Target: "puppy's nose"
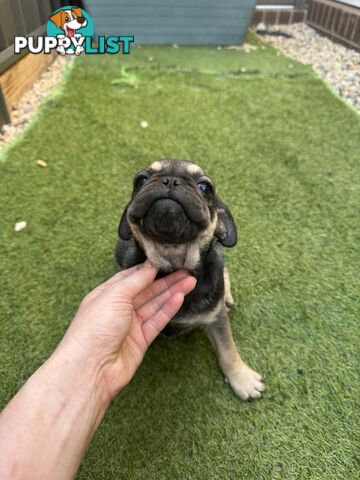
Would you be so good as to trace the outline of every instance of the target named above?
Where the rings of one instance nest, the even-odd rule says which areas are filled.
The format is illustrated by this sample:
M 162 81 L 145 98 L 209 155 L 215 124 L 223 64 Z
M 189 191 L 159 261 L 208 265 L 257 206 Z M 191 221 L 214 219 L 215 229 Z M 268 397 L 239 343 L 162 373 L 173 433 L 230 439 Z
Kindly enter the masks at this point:
M 161 180 L 162 183 L 170 188 L 172 187 L 176 187 L 180 185 L 181 185 L 181 180 L 177 178 L 166 177 Z
M 77 17 L 77 21 L 81 24 L 83 24 L 84 23 L 86 19 L 83 17 Z

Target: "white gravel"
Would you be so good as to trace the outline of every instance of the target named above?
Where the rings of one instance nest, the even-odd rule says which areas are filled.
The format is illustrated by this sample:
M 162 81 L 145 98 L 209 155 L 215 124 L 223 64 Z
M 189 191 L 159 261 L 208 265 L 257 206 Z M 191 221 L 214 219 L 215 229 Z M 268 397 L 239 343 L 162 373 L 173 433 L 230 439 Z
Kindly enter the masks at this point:
M 31 119 L 46 95 L 55 87 L 62 78 L 66 66 L 70 60 L 65 57 L 58 56 L 55 60 L 41 76 L 40 78 L 24 96 L 19 101 L 14 108 L 11 116 L 12 120 L 10 124 L 4 125 L 0 132 L 0 148 L 13 140 L 16 135 L 22 132 L 25 127 Z
M 313 65 L 319 76 L 329 82 L 338 92 L 342 96 L 351 102 L 356 109 L 360 111 L 360 52 L 337 43 L 317 33 L 315 30 L 304 23 L 296 23 L 289 25 L 279 25 L 266 28 L 271 32 L 276 31 L 284 32 L 293 36 L 293 38 L 288 38 L 279 36 L 261 35 L 261 38 L 287 55 L 303 63 Z

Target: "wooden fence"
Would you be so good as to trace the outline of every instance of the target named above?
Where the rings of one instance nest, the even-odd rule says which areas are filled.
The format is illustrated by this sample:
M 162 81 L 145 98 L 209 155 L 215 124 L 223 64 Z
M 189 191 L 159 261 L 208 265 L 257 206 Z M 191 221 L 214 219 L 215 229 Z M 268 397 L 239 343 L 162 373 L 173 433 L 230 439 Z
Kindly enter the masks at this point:
M 309 0 L 309 7 L 306 22 L 320 32 L 350 47 L 360 50 L 360 7 L 351 6 L 357 4 L 351 1 L 345 2 L 326 0 Z
M 9 121 L 11 113 L 12 103 L 12 98 L 16 99 L 27 87 L 26 83 L 31 84 L 33 79 L 49 64 L 49 59 L 44 60 L 44 67 L 41 65 L 39 56 L 33 56 L 33 64 L 28 60 L 26 66 L 25 71 L 30 73 L 30 78 L 24 79 L 25 74 L 19 75 L 20 68 L 11 72 L 11 69 L 16 67 L 17 62 L 23 63 L 22 59 L 27 53 L 26 51 L 18 55 L 14 55 L 14 36 L 37 36 L 45 34 L 47 21 L 51 13 L 62 6 L 71 5 L 77 5 L 81 6 L 81 2 L 66 0 L 0 0 L 0 126 Z M 10 91 L 10 100 L 8 95 Z
M 13 48 L 14 36 L 33 36 L 44 35 L 48 19 L 52 12 L 62 6 L 75 4 L 79 4 L 79 2 L 68 0 L 0 0 L 0 74 L 19 59 L 18 55 L 14 56 Z

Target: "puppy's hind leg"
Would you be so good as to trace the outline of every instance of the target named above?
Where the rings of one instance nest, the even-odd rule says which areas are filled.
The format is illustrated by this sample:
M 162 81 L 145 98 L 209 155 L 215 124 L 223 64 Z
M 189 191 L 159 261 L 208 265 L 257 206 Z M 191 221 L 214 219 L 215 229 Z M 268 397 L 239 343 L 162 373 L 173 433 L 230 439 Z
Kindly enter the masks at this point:
M 229 318 L 227 313 L 224 307 L 215 322 L 205 327 L 205 331 L 216 351 L 220 367 L 237 396 L 244 400 L 261 397 L 262 393 L 265 388 L 261 376 L 246 365 L 242 360 L 237 350 L 233 338 Z
M 231 285 L 229 272 L 226 266 L 224 268 L 224 276 L 225 300 L 225 304 L 228 311 L 234 307 L 234 300 L 231 291 Z

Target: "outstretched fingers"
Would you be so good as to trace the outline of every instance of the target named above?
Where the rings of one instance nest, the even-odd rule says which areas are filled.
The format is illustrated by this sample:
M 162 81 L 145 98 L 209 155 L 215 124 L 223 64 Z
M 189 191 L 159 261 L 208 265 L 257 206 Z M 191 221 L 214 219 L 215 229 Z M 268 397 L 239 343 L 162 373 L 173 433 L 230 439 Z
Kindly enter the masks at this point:
M 116 283 L 116 287 L 118 287 L 123 297 L 128 297 L 128 299 L 134 300 L 137 296 L 141 292 L 153 282 L 155 278 L 157 273 L 157 269 L 153 266 L 147 260 L 145 263 L 141 264 L 139 268 L 126 277 L 120 281 Z
M 95 298 L 101 293 L 109 287 L 117 283 L 127 277 L 133 274 L 133 273 L 141 268 L 141 264 L 138 264 L 128 269 L 118 272 L 103 283 L 99 285 L 90 292 L 87 296 L 87 298 L 91 300 Z
M 144 305 L 159 295 L 163 292 L 168 290 L 172 288 L 172 286 L 182 279 L 190 277 L 190 274 L 183 270 L 179 270 L 159 279 L 156 280 L 139 294 L 136 298 L 134 302 L 134 306 L 136 310 L 140 309 Z
M 142 325 L 143 334 L 147 344 L 148 345 L 155 339 L 160 332 L 179 310 L 184 300 L 184 295 L 182 292 L 178 292 L 173 295 L 158 309 L 156 313 L 147 320 Z
M 142 263 L 121 271 L 117 273 L 112 277 L 106 281 L 103 285 L 107 287 L 116 283 L 131 275 L 142 267 Z
M 139 308 L 136 308 L 136 313 L 140 318 L 142 322 L 145 322 L 158 312 L 158 310 L 161 309 L 168 300 L 177 293 L 180 292 L 185 295 L 189 293 L 194 288 L 196 284 L 196 280 L 194 277 L 187 275 L 185 276 L 180 275 L 172 277 L 174 278 L 172 279 L 181 278 L 174 283 L 169 284 L 163 289 L 158 288 L 160 294 L 156 295 L 147 295 L 148 301 L 142 304 Z M 156 289 L 154 288 L 151 292 L 151 294 L 155 293 Z M 155 286 L 156 281 L 150 288 Z

